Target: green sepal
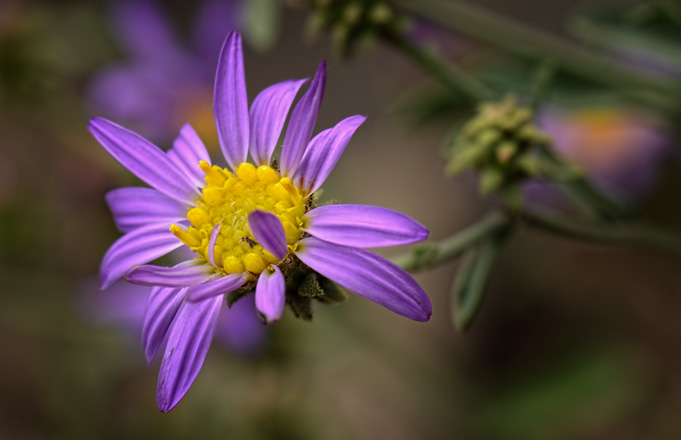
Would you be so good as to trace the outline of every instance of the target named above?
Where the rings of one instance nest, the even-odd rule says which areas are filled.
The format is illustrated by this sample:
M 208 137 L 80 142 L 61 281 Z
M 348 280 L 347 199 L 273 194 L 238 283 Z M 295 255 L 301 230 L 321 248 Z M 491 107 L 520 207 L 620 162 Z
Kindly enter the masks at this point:
M 347 300 L 348 296 L 344 289 L 332 281 L 315 272 L 310 272 L 303 280 L 300 284 L 297 291 L 298 295 L 304 297 L 313 298 L 327 304 L 333 304 L 343 302 Z
M 534 155 L 523 155 L 516 160 L 516 165 L 522 172 L 531 177 L 543 177 L 546 173 L 546 169 L 545 165 L 542 160 L 538 157 Z
M 493 127 L 485 127 L 480 131 L 474 134 L 475 143 L 481 146 L 490 148 L 497 144 L 501 140 L 503 136 L 503 132 L 497 128 Z
M 447 174 L 451 175 L 455 175 L 463 171 L 474 168 L 480 157 L 480 150 L 473 148 L 468 148 L 458 153 L 453 155 L 446 169 Z
M 520 128 L 518 132 L 518 138 L 536 147 L 543 147 L 550 146 L 552 142 L 551 138 L 546 134 L 539 130 L 535 125 L 527 124 Z
M 323 291 L 323 295 L 315 297 L 317 300 L 325 304 L 335 304 L 344 302 L 348 300 L 348 295 L 344 288 L 343 288 L 334 282 L 320 275 L 318 277 L 320 286 L 321 286 Z
M 481 171 L 480 176 L 480 192 L 484 195 L 494 191 L 501 187 L 504 183 L 505 177 L 504 173 L 502 169 L 495 166 L 489 166 Z
M 305 297 L 316 297 L 324 295 L 324 292 L 317 278 L 317 274 L 315 272 L 311 272 L 305 277 L 299 285 L 297 291 L 297 295 Z
M 225 300 L 228 307 L 231 308 L 233 305 L 235 303 L 242 298 L 250 294 L 255 294 L 254 285 L 248 285 L 231 292 L 230 292 L 225 295 Z
M 296 259 L 294 264 L 287 272 L 286 281 L 286 297 L 287 303 L 296 317 L 307 321 L 311 321 L 313 317 L 313 299 L 325 304 L 335 304 L 347 300 L 347 294 L 342 288 L 313 270 L 306 266 Z
M 501 138 L 501 132 L 493 129 L 487 129 L 475 136 L 475 141 L 469 144 L 459 139 L 452 149 L 451 158 L 447 168 L 447 172 L 453 175 L 468 169 L 475 169 L 485 164 L 490 156 L 494 154 L 497 143 Z
M 287 303 L 293 312 L 296 317 L 305 321 L 311 322 L 313 318 L 312 302 L 312 298 L 299 295 L 295 294 L 293 295 L 287 295 Z

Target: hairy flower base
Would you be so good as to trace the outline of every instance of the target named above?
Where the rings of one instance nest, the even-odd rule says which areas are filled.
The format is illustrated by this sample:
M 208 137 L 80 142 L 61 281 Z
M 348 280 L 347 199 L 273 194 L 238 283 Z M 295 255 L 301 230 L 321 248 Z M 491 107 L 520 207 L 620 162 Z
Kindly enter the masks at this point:
M 188 211 L 187 217 L 192 226 L 185 230 L 174 223 L 171 227 L 171 232 L 199 255 L 208 260 L 211 234 L 216 226 L 220 225 L 214 249 L 214 263 L 217 268 L 222 268 L 226 274 L 240 273 L 247 271 L 253 274 L 260 274 L 268 265 L 276 263 L 279 259 L 263 248 L 251 231 L 248 219 L 251 212 L 258 210 L 269 212 L 277 216 L 282 221 L 288 246 L 293 246 L 303 236 L 303 222 L 302 218 L 306 211 L 306 198 L 302 196 L 300 190 L 287 178 L 282 178 L 279 173 L 270 166 L 262 165 L 256 169 L 254 165 L 246 162 L 240 164 L 236 169 L 235 174 L 224 168 L 201 161 L 200 166 L 205 173 L 206 184 L 202 190 L 202 198 L 197 201 L 197 206 Z

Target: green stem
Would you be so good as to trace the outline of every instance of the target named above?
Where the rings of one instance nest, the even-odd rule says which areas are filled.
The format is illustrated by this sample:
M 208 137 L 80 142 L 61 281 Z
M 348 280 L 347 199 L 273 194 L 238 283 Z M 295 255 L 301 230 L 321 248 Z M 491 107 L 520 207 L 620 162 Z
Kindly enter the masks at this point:
M 433 245 L 425 247 L 418 248 L 413 252 L 392 258 L 393 262 L 404 269 L 413 272 L 437 266 L 443 263 L 454 259 L 461 255 L 464 251 L 490 235 L 507 227 L 511 220 L 508 216 L 499 212 L 493 212 L 467 228 Z
M 557 67 L 606 86 L 621 89 L 623 93 L 646 103 L 670 110 L 678 109 L 677 97 L 681 95 L 681 88 L 673 82 L 649 77 L 630 70 L 626 66 L 611 59 L 589 51 L 574 43 L 494 14 L 470 3 L 459 1 L 437 2 L 433 0 L 394 0 L 407 10 L 473 38 L 514 54 L 535 58 L 548 58 L 554 61 Z
M 456 94 L 463 93 L 470 101 L 475 102 L 493 99 L 495 97 L 495 93 L 483 83 L 459 67 L 453 64 L 445 65 L 434 55 L 428 51 L 417 46 L 397 31 L 387 30 L 381 33 L 384 40 L 405 54 L 424 70 L 433 76 Z
M 604 196 L 599 192 L 584 178 L 580 178 L 566 182 L 560 182 L 559 187 L 565 194 L 577 201 L 580 201 L 594 211 L 599 217 L 607 219 L 621 218 L 627 216 L 627 211 L 624 207 Z
M 552 233 L 579 240 L 597 243 L 620 245 L 632 245 L 644 247 L 670 254 L 677 257 L 681 257 L 681 235 L 676 233 L 638 224 L 632 224 L 624 226 L 609 225 L 602 226 L 576 223 L 570 220 L 546 215 L 536 212 L 523 212 L 520 217 L 528 224 Z
M 602 194 L 592 186 L 590 182 L 584 177 L 575 174 L 572 178 L 564 181 L 560 181 L 556 182 L 559 189 L 571 199 L 580 208 L 582 208 L 599 218 L 610 219 L 626 217 L 627 213 L 626 208 Z M 541 150 L 540 154 L 557 168 L 567 169 L 568 165 L 551 150 Z

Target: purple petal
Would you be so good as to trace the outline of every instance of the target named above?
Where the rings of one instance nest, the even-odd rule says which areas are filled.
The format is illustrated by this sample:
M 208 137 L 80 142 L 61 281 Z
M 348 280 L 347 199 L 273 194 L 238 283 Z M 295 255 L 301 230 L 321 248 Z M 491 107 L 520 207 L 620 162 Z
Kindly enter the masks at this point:
M 172 147 L 167 154 L 173 163 L 189 177 L 194 185 L 201 188 L 205 183 L 204 179 L 205 175 L 199 166 L 199 161 L 205 161 L 211 163 L 210 157 L 202 141 L 196 132 L 188 123 L 181 128 L 179 136 L 175 140 Z
M 283 314 L 286 302 L 285 293 L 285 282 L 284 277 L 280 269 L 275 265 L 273 265 L 274 271 L 265 270 L 260 275 L 256 288 L 255 296 L 256 306 L 258 310 L 265 318 L 268 323 L 274 322 L 280 319 Z
M 184 302 L 171 326 L 168 342 L 160 369 L 157 393 L 157 402 L 161 411 L 168 412 L 178 403 L 187 392 L 200 370 L 211 343 L 222 303 L 222 297 L 217 297 L 197 303 Z
M 150 363 L 155 355 L 166 336 L 171 323 L 175 317 L 179 308 L 183 301 L 186 293 L 186 289 L 178 288 L 156 287 L 152 289 L 147 305 L 142 332 L 143 344 L 147 361 Z
M 415 280 L 403 270 L 386 259 L 363 249 L 338 245 L 311 237 L 299 241 L 299 250 L 296 254 L 305 264 L 317 272 L 344 287 L 396 313 L 417 321 L 428 321 L 432 312 L 432 306 L 428 297 Z
M 326 64 L 322 61 L 319 65 L 318 70 L 309 88 L 297 104 L 292 112 L 283 144 L 281 156 L 281 165 L 282 175 L 287 176 L 294 176 L 299 165 L 311 136 L 321 104 L 323 97 L 326 79 Z
M 197 302 L 233 291 L 243 286 L 246 281 L 247 277 L 245 273 L 240 274 L 231 274 L 219 278 L 193 287 L 188 290 L 187 296 L 187 300 L 193 302 Z
M 117 227 L 120 231 L 125 233 L 140 227 L 156 223 L 162 223 L 167 230 L 170 224 L 179 222 L 186 219 L 187 207 L 154 189 L 137 187 L 127 187 L 110 191 L 106 195 L 106 200 L 112 213 Z
M 119 162 L 130 171 L 146 183 L 172 198 L 190 205 L 200 194 L 198 190 L 188 179 L 159 148 L 140 136 L 112 122 L 102 118 L 93 118 L 89 124 L 89 129 L 102 146 Z
M 231 351 L 239 355 L 246 356 L 250 356 L 258 353 L 264 346 L 266 342 L 268 333 L 267 328 L 262 321 L 257 315 L 255 304 L 255 295 L 248 295 L 240 299 L 229 308 L 222 308 L 215 336 L 216 340 Z
M 276 146 L 293 101 L 301 86 L 309 80 L 290 80 L 275 84 L 263 90 L 255 99 L 250 110 L 250 151 L 257 166 L 269 164 L 271 155 Z
M 338 123 L 330 132 L 323 132 L 316 136 L 310 144 L 303 157 L 300 168 L 297 173 L 302 182 L 301 186 L 310 193 L 316 191 L 323 183 L 333 170 L 344 150 L 357 128 L 366 120 L 365 116 L 356 115 L 347 118 Z
M 325 150 L 333 133 L 334 127 L 323 130 L 317 134 L 310 142 L 307 147 L 306 152 L 301 160 L 300 166 L 298 168 L 294 180 L 303 190 L 310 192 L 311 185 L 303 186 L 303 177 L 309 174 L 304 171 L 310 167 L 310 152 L 317 152 Z M 310 175 L 313 175 L 311 171 Z
M 126 273 L 126 279 L 131 282 L 145 285 L 183 288 L 193 286 L 207 281 L 214 276 L 214 267 L 207 264 L 199 264 L 195 261 L 187 261 L 172 267 L 168 267 L 149 265 L 138 266 L 134 267 Z
M 181 246 L 182 242 L 173 235 L 166 224 L 154 224 L 142 227 L 129 232 L 115 242 L 108 250 L 103 258 L 100 268 L 100 276 L 101 288 L 105 289 L 122 276 L 133 266 L 146 263 L 162 256 Z
M 305 214 L 304 219 L 308 221 L 305 231 L 322 240 L 346 246 L 363 247 L 375 247 L 399 245 L 421 241 L 427 238 L 429 233 L 425 227 L 404 214 L 388 209 L 379 207 L 362 205 L 339 205 L 322 206 L 314 209 Z
M 214 103 L 214 108 L 219 138 L 223 154 L 229 165 L 234 169 L 247 159 L 249 138 L 249 123 L 248 106 L 244 73 L 242 47 L 240 34 L 230 31 L 225 41 L 220 54 L 216 76 Z
M 255 210 L 249 216 L 249 223 L 251 231 L 257 242 L 263 246 L 263 248 L 271 253 L 278 259 L 283 259 L 288 252 L 285 232 L 281 220 L 275 215 L 266 211 Z
M 217 240 L 222 224 L 220 221 L 213 229 L 210 237 L 207 252 L 207 257 L 208 261 L 212 266 L 216 267 L 215 258 L 215 248 Z

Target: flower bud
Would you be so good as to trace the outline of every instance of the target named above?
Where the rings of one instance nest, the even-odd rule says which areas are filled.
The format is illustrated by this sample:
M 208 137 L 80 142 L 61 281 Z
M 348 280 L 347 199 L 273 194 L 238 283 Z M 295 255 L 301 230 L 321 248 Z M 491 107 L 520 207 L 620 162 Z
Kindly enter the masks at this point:
M 551 171 L 557 167 L 550 165 L 545 155 L 537 154 L 551 144 L 550 138 L 536 127 L 533 122 L 533 111 L 528 107 L 518 105 L 513 96 L 508 96 L 499 102 L 483 103 L 479 106 L 477 114 L 462 127 L 454 139 L 447 171 L 453 174 L 469 169 L 477 172 L 480 177 L 480 189 L 483 194 L 516 186 L 527 177 L 550 177 Z

